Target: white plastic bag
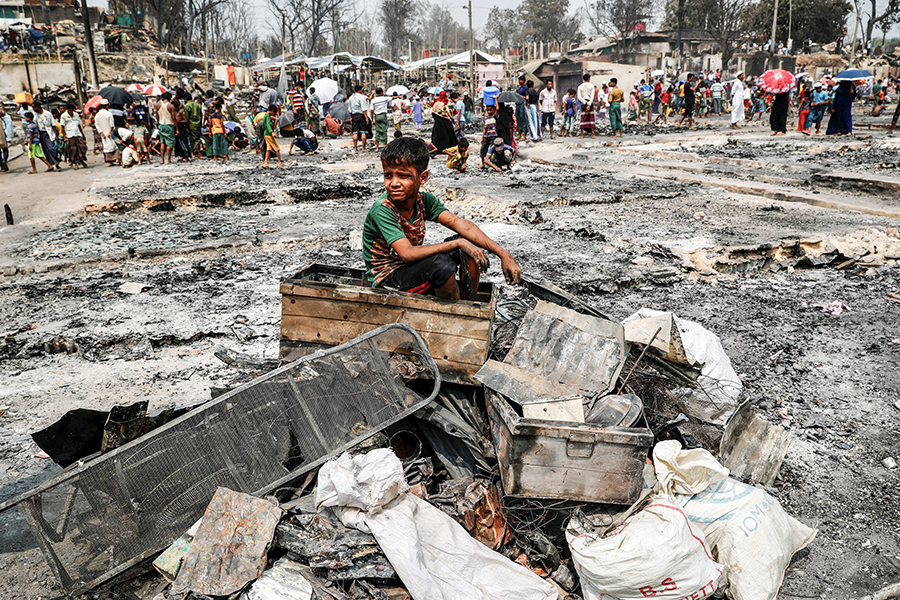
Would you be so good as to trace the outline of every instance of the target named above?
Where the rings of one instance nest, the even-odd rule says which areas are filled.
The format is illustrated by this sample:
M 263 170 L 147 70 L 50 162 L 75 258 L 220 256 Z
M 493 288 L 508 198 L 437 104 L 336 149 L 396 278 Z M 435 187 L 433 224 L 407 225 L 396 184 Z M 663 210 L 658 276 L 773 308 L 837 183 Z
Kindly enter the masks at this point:
M 718 462 L 712 454 L 703 449 L 682 450 L 680 442 L 673 440 L 658 442 L 653 451 L 653 462 L 657 478 L 665 492 L 671 494 L 695 494 L 706 489 L 712 484 L 720 481 L 729 476 L 729 470 Z
M 683 511 L 668 494 L 658 494 L 644 509 L 630 517 L 607 537 L 601 538 L 576 521 L 570 522 L 565 534 L 581 581 L 584 600 L 645 600 L 650 597 L 656 600 L 702 600 L 709 597 L 724 584 L 724 568 L 714 561 L 700 530 L 692 527 Z
M 347 525 L 370 531 L 414 600 L 557 600 L 558 594 L 555 587 L 524 567 L 491 550 L 473 538 L 452 518 L 420 498 L 406 492 L 407 486 L 400 461 L 390 449 L 380 449 L 355 457 L 345 454 L 320 468 L 316 501 L 318 510 L 331 506 Z
M 742 389 L 742 384 L 717 336 L 696 322 L 685 320 L 673 314 L 672 319 L 676 326 L 683 345 L 685 355 L 690 363 L 703 365 L 697 381 L 698 391 L 687 388 L 675 391 L 691 397 L 684 411 L 690 416 L 714 424 L 723 425 L 738 406 L 737 399 Z M 637 312 L 622 321 L 626 324 L 641 319 L 656 317 L 667 313 L 647 308 L 642 308 Z
M 717 560 L 726 566 L 728 577 L 727 596 L 734 600 L 775 600 L 782 582 L 784 574 L 793 554 L 808 545 L 815 537 L 817 530 L 808 527 L 787 514 L 776 499 L 763 490 L 727 478 L 696 495 L 676 495 L 676 500 L 694 524 L 703 531 Z
M 658 443 L 653 452 L 654 464 L 658 479 L 663 487 L 679 493 L 673 497 L 692 523 L 703 532 L 716 560 L 725 566 L 728 579 L 727 595 L 734 600 L 772 600 L 776 597 L 792 555 L 812 541 L 817 532 L 787 514 L 776 499 L 761 489 L 746 485 L 727 477 L 728 471 L 718 463 L 711 453 L 703 449 L 683 450 L 677 440 Z

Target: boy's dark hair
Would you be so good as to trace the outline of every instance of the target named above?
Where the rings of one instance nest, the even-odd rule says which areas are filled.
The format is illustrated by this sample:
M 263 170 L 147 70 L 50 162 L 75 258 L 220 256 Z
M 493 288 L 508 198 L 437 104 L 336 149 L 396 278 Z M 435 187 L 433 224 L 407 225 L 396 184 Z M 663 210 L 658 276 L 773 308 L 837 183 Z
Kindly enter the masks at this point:
M 610 81 L 611 84 L 616 85 L 618 81 L 617 82 L 617 78 L 611 78 Z
M 526 83 L 526 87 L 529 88 L 533 88 L 534 84 L 535 83 L 531 80 L 527 80 Z
M 167 101 L 171 99 L 172 97 L 172 95 L 168 90 L 161 95 L 161 99 Z
M 458 92 L 455 91 L 451 93 L 450 96 L 451 99 L 455 99 L 459 98 L 459 96 Z
M 465 138 L 463 138 L 459 140 L 458 145 L 460 148 L 468 148 L 469 146 L 469 141 Z
M 572 88 L 570 88 L 567 90 L 567 94 L 571 95 L 575 95 L 576 94 L 576 90 Z
M 354 92 L 361 92 L 363 88 L 362 85 L 358 84 L 354 86 Z
M 23 116 L 27 119 L 32 119 L 34 118 L 34 114 L 32 112 L 28 111 L 29 112 L 25 112 Z
M 586 73 L 586 74 L 583 75 L 583 81 L 588 82 L 590 79 L 590 75 Z
M 383 95 L 383 88 L 381 87 L 376 87 L 375 92 L 378 96 Z
M 410 165 L 414 167 L 419 174 L 427 170 L 430 158 L 428 150 L 425 144 L 421 139 L 413 137 L 400 137 L 387 144 L 381 154 L 381 161 L 390 165 Z
M 401 131 L 395 131 L 393 136 L 395 139 L 403 137 L 403 135 Z
M 272 104 L 267 108 L 267 112 L 277 112 L 277 110 L 278 110 L 276 105 Z

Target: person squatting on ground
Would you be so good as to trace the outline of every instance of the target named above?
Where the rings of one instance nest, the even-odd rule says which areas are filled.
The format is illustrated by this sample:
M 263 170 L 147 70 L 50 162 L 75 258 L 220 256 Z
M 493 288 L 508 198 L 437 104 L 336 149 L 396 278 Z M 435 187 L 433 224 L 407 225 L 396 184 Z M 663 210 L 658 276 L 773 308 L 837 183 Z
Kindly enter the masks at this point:
M 515 160 L 517 154 L 517 150 L 511 146 L 506 144 L 502 137 L 497 136 L 494 140 L 487 152 L 485 163 L 489 168 L 497 172 L 502 172 L 506 168 L 507 170 L 511 168 Z
M 509 252 L 485 235 L 474 223 L 453 214 L 433 195 L 419 190 L 428 180 L 429 151 L 422 139 L 402 136 L 388 144 L 381 154 L 385 191 L 368 212 L 363 228 L 363 254 L 368 282 L 374 287 L 389 287 L 412 293 L 433 294 L 441 298 L 460 299 L 464 297 L 455 275 L 462 260 L 467 260 L 473 290 L 477 290 L 480 276 L 490 265 L 485 250 L 498 256 L 507 282 L 514 285 L 520 281 L 521 269 Z M 458 235 L 441 243 L 424 245 L 426 221 L 438 222 Z

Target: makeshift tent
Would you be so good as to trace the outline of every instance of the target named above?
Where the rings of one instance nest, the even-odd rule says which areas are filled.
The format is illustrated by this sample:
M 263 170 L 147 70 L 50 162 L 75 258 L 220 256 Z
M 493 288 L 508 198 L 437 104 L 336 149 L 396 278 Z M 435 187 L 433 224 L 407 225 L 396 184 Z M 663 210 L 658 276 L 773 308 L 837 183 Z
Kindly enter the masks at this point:
M 447 66 L 452 67 L 461 67 L 470 64 L 470 53 L 467 51 L 458 54 L 442 57 L 433 57 L 414 62 L 403 66 L 403 70 L 408 71 L 412 71 L 424 68 Z M 506 61 L 482 51 L 476 49 L 474 53 L 476 64 L 490 64 L 505 65 Z

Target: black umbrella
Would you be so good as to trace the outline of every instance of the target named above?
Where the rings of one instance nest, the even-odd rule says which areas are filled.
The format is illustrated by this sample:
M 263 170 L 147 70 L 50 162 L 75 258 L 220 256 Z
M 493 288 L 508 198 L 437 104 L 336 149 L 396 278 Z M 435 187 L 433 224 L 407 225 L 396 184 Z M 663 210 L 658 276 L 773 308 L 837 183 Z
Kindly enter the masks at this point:
M 114 86 L 108 86 L 100 90 L 99 95 L 103 98 L 108 100 L 112 104 L 121 105 L 123 106 L 131 104 L 133 100 L 132 94 L 128 92 L 123 88 Z
M 512 103 L 521 104 L 525 103 L 525 98 L 514 92 L 508 91 L 499 94 L 496 100 L 501 103 Z
M 349 121 L 351 117 L 349 110 L 345 102 L 334 102 L 328 109 L 328 114 L 340 121 Z

